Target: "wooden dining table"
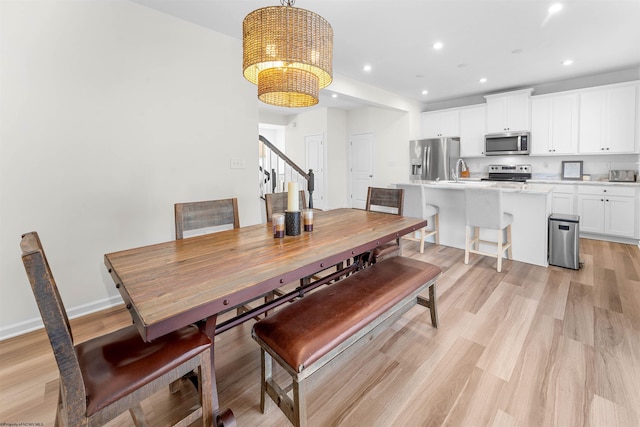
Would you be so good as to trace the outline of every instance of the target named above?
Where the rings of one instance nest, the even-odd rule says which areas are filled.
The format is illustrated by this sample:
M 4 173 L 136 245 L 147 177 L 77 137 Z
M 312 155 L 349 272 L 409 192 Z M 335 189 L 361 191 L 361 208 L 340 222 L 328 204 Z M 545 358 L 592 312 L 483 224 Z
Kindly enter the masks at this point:
M 268 294 L 286 284 L 306 280 L 316 273 L 372 250 L 381 245 L 426 226 L 426 221 L 421 219 L 354 209 L 338 209 L 327 211 L 315 211 L 313 231 L 274 239 L 271 223 L 243 227 L 106 254 L 104 258 L 106 266 L 121 295 L 138 331 L 146 342 L 193 323 L 199 323 L 214 343 L 215 334 L 254 316 L 252 311 L 229 323 L 216 325 L 218 315 Z M 233 412 L 219 409 L 212 351 L 212 374 L 214 418 L 218 426 L 235 424 Z M 294 293 L 270 303 L 262 312 L 295 297 Z

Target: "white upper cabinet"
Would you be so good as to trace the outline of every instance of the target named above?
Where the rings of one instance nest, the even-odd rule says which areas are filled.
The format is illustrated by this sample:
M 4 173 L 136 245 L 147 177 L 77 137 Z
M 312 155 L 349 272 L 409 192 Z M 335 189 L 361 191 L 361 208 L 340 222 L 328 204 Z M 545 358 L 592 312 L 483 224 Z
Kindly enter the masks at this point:
M 459 109 L 452 109 L 450 110 L 443 110 L 439 111 L 422 113 L 422 132 L 424 138 L 457 137 L 460 136 L 459 119 Z
M 572 94 L 532 97 L 531 102 L 531 154 L 538 155 L 557 155 L 576 154 L 578 145 L 578 94 Z
M 580 97 L 579 144 L 579 153 L 586 154 L 637 153 L 638 151 L 635 135 L 637 112 L 638 83 L 615 85 L 582 91 Z
M 486 124 L 485 120 L 486 112 L 486 105 L 479 105 L 460 109 L 460 127 L 461 157 L 479 157 L 484 155 L 484 139 L 486 132 Z
M 507 93 L 485 96 L 487 104 L 486 124 L 487 128 L 487 133 L 496 133 L 514 131 L 530 131 L 530 95 L 533 89 L 527 89 Z

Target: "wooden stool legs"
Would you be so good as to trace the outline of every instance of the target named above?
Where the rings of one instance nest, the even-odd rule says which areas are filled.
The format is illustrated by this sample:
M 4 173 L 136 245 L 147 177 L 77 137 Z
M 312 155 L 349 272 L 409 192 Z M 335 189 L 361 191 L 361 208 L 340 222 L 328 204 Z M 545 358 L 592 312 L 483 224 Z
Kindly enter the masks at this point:
M 512 246 L 511 225 L 506 226 L 505 229 L 498 230 L 497 242 L 492 242 L 479 239 L 479 227 L 474 227 L 468 225 L 466 226 L 465 247 L 465 256 L 464 263 L 469 264 L 469 254 L 474 253 L 486 256 L 491 256 L 497 258 L 497 272 L 501 272 L 502 268 L 502 260 L 505 249 L 507 252 L 507 259 L 512 259 Z M 480 243 L 497 245 L 497 253 L 489 253 L 480 251 Z M 503 234 L 506 229 L 506 240 L 505 242 Z M 471 237 L 472 229 L 473 228 L 473 238 Z

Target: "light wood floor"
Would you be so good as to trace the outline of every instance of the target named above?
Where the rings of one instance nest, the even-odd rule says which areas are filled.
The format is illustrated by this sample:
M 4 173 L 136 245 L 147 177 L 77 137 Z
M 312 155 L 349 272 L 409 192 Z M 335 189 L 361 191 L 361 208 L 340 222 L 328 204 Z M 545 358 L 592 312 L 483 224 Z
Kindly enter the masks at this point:
M 640 426 L 640 251 L 637 247 L 582 239 L 581 251 L 585 266 L 579 272 L 555 267 L 543 268 L 506 260 L 502 273 L 495 272 L 495 259 L 472 255 L 470 265 L 463 265 L 464 251 L 442 246 L 427 245 L 424 255 L 418 254 L 415 242 L 404 243 L 404 254 L 441 266 L 445 273 L 438 283 L 440 329 L 432 329 L 427 309 L 414 306 L 402 319 L 358 353 L 341 357 L 308 379 L 309 424 L 313 426 Z M 46 426 L 53 425 L 57 391 L 57 369 L 44 333 L 35 332 L 0 343 L 0 423 L 41 423 Z M 274 407 L 266 416 L 259 412 L 259 349 L 250 337 L 251 322 L 221 335 L 216 341 L 216 360 L 221 406 L 233 408 L 239 426 L 287 426 L 286 418 Z M 71 322 L 78 342 L 127 324 L 131 321 L 123 308 L 117 308 Z M 142 405 L 155 425 L 161 425 L 180 404 L 187 405 L 195 395 L 187 383 L 177 395 L 161 392 Z M 108 424 L 113 427 L 133 425 L 127 413 Z

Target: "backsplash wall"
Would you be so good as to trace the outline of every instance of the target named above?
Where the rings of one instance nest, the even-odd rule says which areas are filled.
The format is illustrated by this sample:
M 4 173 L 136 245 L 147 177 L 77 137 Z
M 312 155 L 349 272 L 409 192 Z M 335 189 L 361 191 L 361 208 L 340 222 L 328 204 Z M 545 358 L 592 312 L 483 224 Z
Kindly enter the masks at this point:
M 488 174 L 488 165 L 509 165 L 530 164 L 532 167 L 532 174 L 534 179 L 561 179 L 561 171 L 562 161 L 568 161 L 583 160 L 583 174 L 591 175 L 592 180 L 607 179 L 609 170 L 624 169 L 636 170 L 637 175 L 639 170 L 640 155 L 634 154 L 630 155 L 588 155 L 552 156 L 498 156 L 466 158 L 465 161 L 470 169 L 471 177 L 479 177 Z

